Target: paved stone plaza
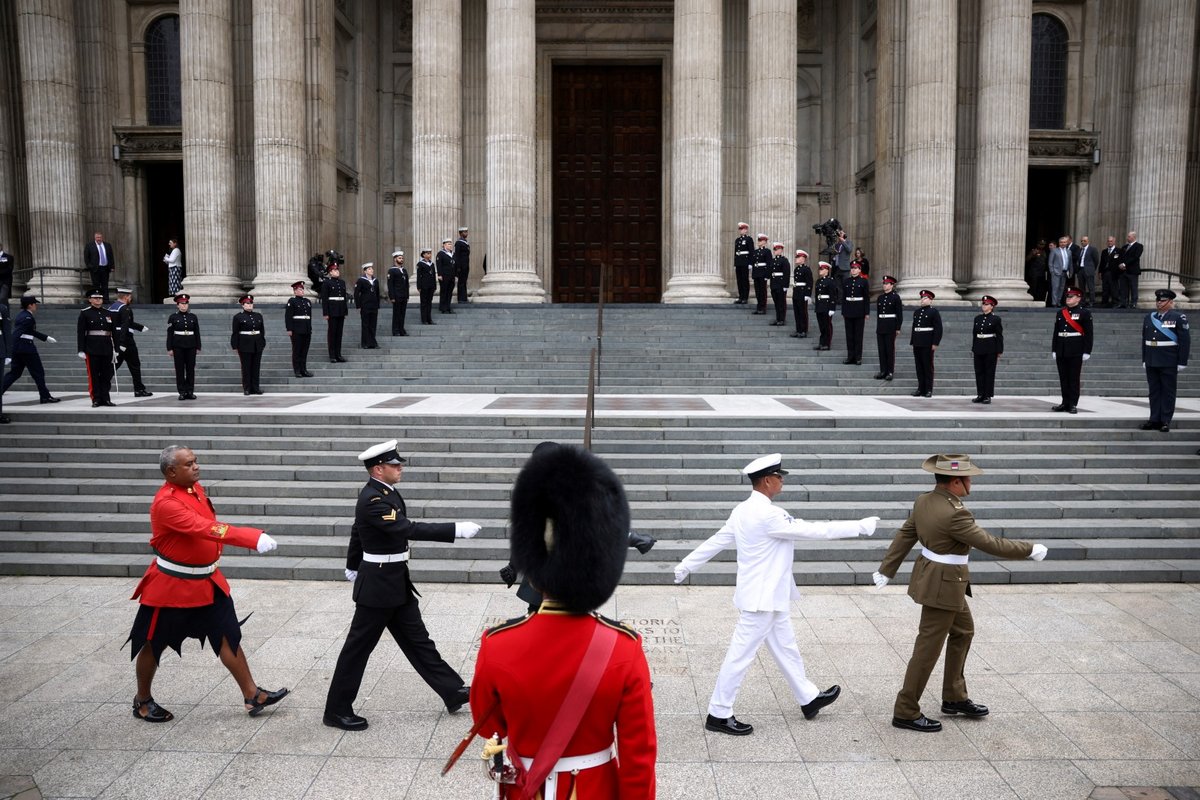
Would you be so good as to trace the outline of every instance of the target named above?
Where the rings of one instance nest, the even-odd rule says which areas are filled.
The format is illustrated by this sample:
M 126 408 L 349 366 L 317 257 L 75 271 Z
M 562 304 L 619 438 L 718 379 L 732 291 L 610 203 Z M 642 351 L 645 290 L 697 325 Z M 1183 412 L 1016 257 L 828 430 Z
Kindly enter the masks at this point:
M 654 678 L 659 745 L 659 798 L 1010 798 L 1083 799 L 1104 785 L 1200 786 L 1200 586 L 1191 583 L 980 586 L 972 603 L 977 631 L 967 670 L 972 697 L 993 709 L 986 720 L 947 719 L 945 731 L 929 736 L 890 728 L 891 705 L 909 652 L 919 611 L 900 588 L 827 587 L 806 589 L 793 618 L 810 676 L 822 687 L 838 682 L 843 697 L 812 721 L 805 721 L 765 648 L 743 687 L 734 713 L 757 726 L 752 737 L 732 738 L 702 730 L 703 713 L 735 619 L 730 587 L 622 587 L 604 611 L 641 629 Z M 182 659 L 165 654 L 154 696 L 177 716 L 164 726 L 140 723 L 128 711 L 135 678 L 124 643 L 134 612 L 131 579 L 12 577 L 0 579 L 0 776 L 31 776 L 42 797 L 173 798 L 490 798 L 473 750 L 445 780 L 437 776 L 446 757 L 471 724 L 467 714 L 449 716 L 391 643 L 382 642 L 372 659 L 357 709 L 371 720 L 371 729 L 358 735 L 324 727 L 320 720 L 327 684 L 352 613 L 348 583 L 235 580 L 234 593 L 240 615 L 255 612 L 244 627 L 246 650 L 257 681 L 267 687 L 290 686 L 293 694 L 255 720 L 245 715 L 236 687 L 214 656 L 190 641 Z M 482 628 L 522 612 L 522 603 L 502 586 L 424 584 L 425 620 L 446 659 L 468 677 Z M 925 711 L 938 718 L 938 681 L 924 699 Z M 22 783 L 0 777 L 0 795 Z

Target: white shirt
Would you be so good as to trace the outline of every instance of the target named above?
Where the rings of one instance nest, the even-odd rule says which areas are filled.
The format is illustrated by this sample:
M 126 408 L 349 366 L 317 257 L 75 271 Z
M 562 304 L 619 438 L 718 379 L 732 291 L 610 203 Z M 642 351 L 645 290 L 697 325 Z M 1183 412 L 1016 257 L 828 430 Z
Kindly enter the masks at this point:
M 167 255 L 163 256 L 163 261 L 170 267 L 176 267 L 180 266 L 181 256 L 181 251 L 177 246 Z
M 762 493 L 754 490 L 748 499 L 736 506 L 723 527 L 684 558 L 680 565 L 690 572 L 694 571 L 730 545 L 736 545 L 738 565 L 734 604 L 741 611 L 789 611 L 791 602 L 800 596 L 793 577 L 794 541 L 798 539 L 835 539 L 857 537 L 864 529 L 859 521 L 819 523 L 809 523 L 791 516 Z

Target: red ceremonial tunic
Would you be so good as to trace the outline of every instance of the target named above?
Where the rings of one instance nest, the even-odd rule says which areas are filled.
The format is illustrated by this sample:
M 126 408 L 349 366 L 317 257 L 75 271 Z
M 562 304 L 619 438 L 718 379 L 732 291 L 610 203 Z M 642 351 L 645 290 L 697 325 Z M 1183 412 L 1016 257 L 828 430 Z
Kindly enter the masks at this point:
M 219 559 L 225 544 L 255 549 L 262 531 L 254 528 L 236 527 L 217 521 L 214 508 L 198 482 L 190 489 L 183 489 L 170 483 L 164 483 L 155 496 L 150 509 L 151 546 L 157 554 L 170 561 L 187 566 L 200 567 L 215 563 Z M 143 606 L 185 608 L 205 606 L 213 602 L 212 583 L 227 596 L 231 589 L 219 569 L 199 579 L 187 579 L 165 574 L 154 560 L 146 570 L 131 599 L 139 599 Z
M 638 633 L 597 615 L 548 610 L 549 600 L 540 612 L 484 632 L 472 682 L 470 704 L 476 722 L 499 702 L 480 734 L 486 738 L 495 733 L 509 737 L 508 757 L 535 757 L 579 667 L 596 625 L 607 625 L 620 631 L 602 678 L 578 727 L 561 757 L 589 755 L 617 743 L 617 759 L 578 774 L 576 788 L 578 800 L 655 798 L 655 765 L 657 749 L 650 674 Z M 567 775 L 559 775 L 557 800 L 568 797 L 570 781 Z M 501 785 L 505 797 L 517 797 L 519 793 L 510 785 Z

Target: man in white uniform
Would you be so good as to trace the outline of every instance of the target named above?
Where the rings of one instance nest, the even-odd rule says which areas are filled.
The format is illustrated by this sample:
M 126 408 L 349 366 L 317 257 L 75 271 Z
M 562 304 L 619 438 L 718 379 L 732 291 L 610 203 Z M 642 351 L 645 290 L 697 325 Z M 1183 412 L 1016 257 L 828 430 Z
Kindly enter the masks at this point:
M 792 573 L 795 539 L 837 539 L 873 535 L 879 517 L 869 517 L 856 521 L 813 523 L 794 518 L 771 502 L 782 490 L 787 471 L 783 469 L 781 453 L 758 458 L 742 470 L 754 485 L 750 497 L 736 506 L 724 526 L 681 561 L 675 569 L 675 583 L 679 583 L 723 549 L 736 545 L 738 566 L 734 603 L 741 613 L 709 704 L 706 730 L 734 735 L 748 735 L 754 728 L 733 717 L 733 705 L 740 685 L 764 639 L 785 677 L 806 719 L 813 719 L 820 709 L 836 700 L 841 691 L 837 684 L 822 692 L 807 678 L 790 619 L 790 602 L 800 598 Z

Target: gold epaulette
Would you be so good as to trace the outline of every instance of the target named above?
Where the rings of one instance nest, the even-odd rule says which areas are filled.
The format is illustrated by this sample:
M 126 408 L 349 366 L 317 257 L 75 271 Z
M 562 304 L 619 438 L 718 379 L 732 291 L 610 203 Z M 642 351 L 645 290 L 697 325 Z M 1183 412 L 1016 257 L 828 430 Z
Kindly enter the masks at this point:
M 486 630 L 485 634 L 485 638 L 489 638 L 494 635 L 501 632 L 513 629 L 526 622 L 533 617 L 533 614 L 527 614 L 527 615 L 510 619 L 496 626 Z
M 636 630 L 622 622 L 605 617 L 597 612 L 593 612 L 594 618 L 600 623 L 621 633 L 628 635 L 636 641 L 640 641 L 641 637 Z

